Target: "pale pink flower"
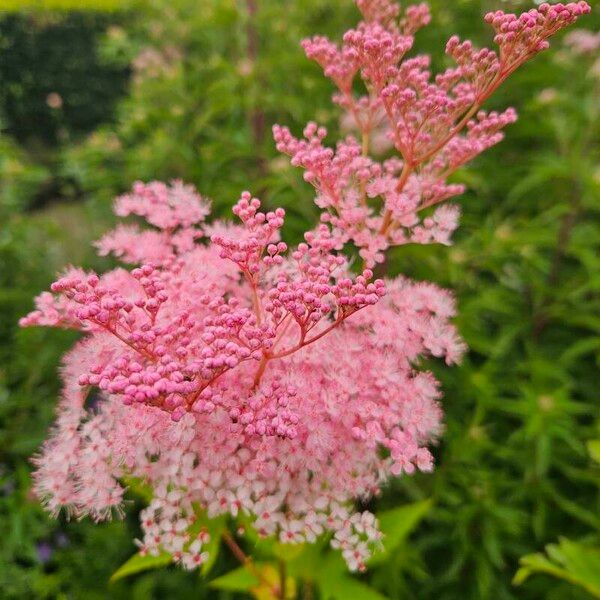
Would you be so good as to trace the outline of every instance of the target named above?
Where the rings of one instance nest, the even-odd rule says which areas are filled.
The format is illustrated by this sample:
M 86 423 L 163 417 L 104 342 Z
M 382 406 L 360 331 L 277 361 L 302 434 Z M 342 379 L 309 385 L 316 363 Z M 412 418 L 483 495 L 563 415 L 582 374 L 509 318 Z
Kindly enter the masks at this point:
M 503 138 L 502 129 L 516 119 L 515 111 L 485 112 L 480 106 L 512 71 L 547 46 L 547 38 L 590 9 L 585 2 L 541 6 L 520 16 L 496 12 L 485 17 L 496 32 L 499 54 L 453 37 L 445 49 L 457 65 L 432 77 L 428 57 L 407 58 L 415 32 L 430 21 L 425 5 L 410 7 L 402 13 L 391 0 L 356 0 L 365 20 L 345 35 L 341 47 L 319 36 L 303 43 L 307 55 L 317 61 L 339 89 L 334 100 L 351 115 L 352 134 L 332 147 L 325 146 L 326 129 L 310 122 L 299 139 L 284 127 L 274 126 L 276 146 L 304 170 L 322 214 L 319 224 L 305 233 L 304 242 L 290 249 L 282 239 L 285 210 L 262 211 L 260 201 L 245 191 L 232 210 L 242 224 L 205 223 L 210 205 L 190 185 L 139 182 L 115 203 L 116 215 L 142 217 L 152 229 L 122 224 L 96 243 L 100 254 L 111 253 L 136 267 L 129 271 L 121 268 L 99 275 L 70 267 L 36 302 L 36 310 L 21 320 L 23 326 L 41 325 L 80 329 L 83 337 L 63 359 L 63 394 L 54 428 L 35 460 L 34 489 L 49 511 L 102 520 L 121 513 L 127 480 L 141 480 L 154 495 L 140 515 L 143 537 L 135 542 L 143 555 L 167 552 L 187 570 L 205 563 L 208 534 L 191 534 L 200 508 L 211 516 L 248 514 L 260 536 L 275 536 L 284 543 L 312 542 L 327 532 L 352 570 L 363 570 L 372 550 L 382 543 L 374 515 L 354 512 L 353 502 L 376 496 L 392 476 L 432 470 L 434 461 L 428 448 L 443 431 L 440 387 L 433 374 L 417 369 L 422 357 L 438 357 L 452 365 L 466 350 L 454 325 L 455 305 L 451 294 L 429 283 L 375 279 L 371 266 L 382 262 L 390 245 L 447 243 L 458 224 L 459 209 L 441 203 L 462 193 L 464 186 L 447 182 L 451 173 Z M 385 136 L 400 155 L 381 161 L 370 154 L 370 135 Z M 342 251 L 353 242 L 365 264 L 355 269 Z M 360 75 L 369 95 L 356 99 L 353 84 Z

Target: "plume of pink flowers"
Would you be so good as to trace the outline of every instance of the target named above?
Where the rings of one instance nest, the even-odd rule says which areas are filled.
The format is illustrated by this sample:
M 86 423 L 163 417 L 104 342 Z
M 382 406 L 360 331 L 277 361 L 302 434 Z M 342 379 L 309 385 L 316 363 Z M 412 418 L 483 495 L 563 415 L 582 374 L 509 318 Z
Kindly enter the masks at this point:
M 152 490 L 153 498 L 141 515 L 142 539 L 137 541 L 142 553 L 168 552 L 187 569 L 205 562 L 207 533 L 191 534 L 200 507 L 210 516 L 247 514 L 258 533 L 289 543 L 310 542 L 327 533 L 352 569 L 362 569 L 380 537 L 374 515 L 354 512 L 353 503 L 377 495 L 390 477 L 434 468 L 429 446 L 443 429 L 439 386 L 432 374 L 417 369 L 420 357 L 441 357 L 450 365 L 459 360 L 465 348 L 451 320 L 456 311 L 452 295 L 429 283 L 375 279 L 372 269 L 390 246 L 410 243 L 447 243 L 458 222 L 458 209 L 440 203 L 463 192 L 463 186 L 447 182 L 454 171 L 503 138 L 502 129 L 516 119 L 514 110 L 486 113 L 480 106 L 516 68 L 547 46 L 547 38 L 590 9 L 585 2 L 541 6 L 520 16 L 498 12 L 487 15 L 500 51 L 479 50 L 453 36 L 445 49 L 457 65 L 432 78 L 428 56 L 407 57 L 415 33 L 431 20 L 424 4 L 403 11 L 391 0 L 356 0 L 365 20 L 345 35 L 341 48 L 321 36 L 303 42 L 307 55 L 318 62 L 339 89 L 335 97 L 360 137 L 349 136 L 330 149 L 323 144 L 327 131 L 311 122 L 298 139 L 285 127 L 274 126 L 276 146 L 304 170 L 322 212 L 320 225 L 305 234 L 305 242 L 290 250 L 282 238 L 285 210 L 263 211 L 259 200 L 245 191 L 233 209 L 239 223 L 205 223 L 210 205 L 190 185 L 136 182 L 131 193 L 116 199 L 115 212 L 120 216 L 136 215 L 153 227 L 122 225 L 96 243 L 100 254 L 113 254 L 136 267 L 101 274 L 70 268 L 36 302 L 36 308 L 20 324 L 76 328 L 84 335 L 63 360 L 64 388 L 54 429 L 36 460 L 35 491 L 49 509 L 101 520 L 121 511 L 126 480 L 141 480 Z M 374 133 L 387 139 L 395 153 L 380 162 L 370 154 Z M 364 263 L 358 274 L 342 251 L 347 242 L 356 244 Z M 355 95 L 357 76 L 362 80 L 364 94 Z M 89 409 L 90 395 L 98 401 Z
M 292 157 L 292 164 L 305 169 L 305 179 L 316 188 L 318 205 L 324 209 L 323 221 L 329 224 L 340 246 L 350 241 L 357 246 L 366 265 L 370 267 L 383 261 L 387 247 L 409 243 L 447 243 L 458 222 L 458 209 L 445 207 L 421 216 L 421 212 L 462 193 L 463 185 L 448 183 L 448 178 L 460 167 L 503 139 L 502 129 L 517 119 L 513 108 L 500 113 L 482 110 L 482 105 L 517 68 L 548 46 L 548 38 L 590 10 L 586 2 L 552 5 L 545 3 L 518 16 L 497 11 L 487 14 L 485 20 L 494 28 L 497 51 L 475 48 L 472 43 L 453 36 L 446 45 L 446 52 L 456 65 L 434 76 L 429 72 L 430 57 L 420 55 L 404 58 L 413 46 L 415 32 L 430 22 L 426 4 L 409 7 L 399 19 L 397 3 L 385 0 L 356 1 L 365 19 L 357 28 L 345 33 L 341 47 L 321 36 L 303 41 L 303 46 L 308 57 L 318 62 L 338 89 L 333 100 L 345 110 L 344 125 L 359 134 L 338 142 L 335 149 L 324 146 L 325 129 L 310 123 L 299 140 L 285 127 L 275 126 L 274 133 L 278 149 Z M 386 148 L 388 143 L 401 157 L 377 163 L 370 154 Z M 357 77 L 362 80 L 361 86 L 355 86 Z M 363 89 L 358 96 L 354 89 Z

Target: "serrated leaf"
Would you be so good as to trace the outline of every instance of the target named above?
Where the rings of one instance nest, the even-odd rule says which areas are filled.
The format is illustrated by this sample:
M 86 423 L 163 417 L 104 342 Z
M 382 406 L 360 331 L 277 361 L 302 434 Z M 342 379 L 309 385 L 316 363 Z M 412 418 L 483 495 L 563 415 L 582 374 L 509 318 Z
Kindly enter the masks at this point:
M 320 554 L 320 560 L 310 575 L 303 578 L 313 581 L 319 589 L 321 597 L 325 600 L 384 600 L 385 597 L 358 580 L 353 578 L 349 575 L 347 566 L 339 552 Z M 317 553 L 315 557 L 319 556 Z
M 173 561 L 172 556 L 168 553 L 164 552 L 156 556 L 136 554 L 129 559 L 115 571 L 110 578 L 110 582 L 114 582 L 123 578 L 145 571 L 160 568 L 169 565 Z

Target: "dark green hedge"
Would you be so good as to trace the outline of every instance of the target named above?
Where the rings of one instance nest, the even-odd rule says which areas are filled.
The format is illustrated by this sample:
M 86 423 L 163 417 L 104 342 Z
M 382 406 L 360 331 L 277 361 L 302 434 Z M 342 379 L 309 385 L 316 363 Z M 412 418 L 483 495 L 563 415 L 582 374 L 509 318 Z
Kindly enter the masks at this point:
M 55 14 L 13 13 L 0 17 L 0 111 L 5 131 L 21 142 L 35 142 L 52 145 L 89 132 L 101 123 L 112 118 L 116 103 L 126 90 L 129 70 L 121 64 L 107 61 L 99 54 L 98 39 L 119 16 L 94 12 L 71 12 Z

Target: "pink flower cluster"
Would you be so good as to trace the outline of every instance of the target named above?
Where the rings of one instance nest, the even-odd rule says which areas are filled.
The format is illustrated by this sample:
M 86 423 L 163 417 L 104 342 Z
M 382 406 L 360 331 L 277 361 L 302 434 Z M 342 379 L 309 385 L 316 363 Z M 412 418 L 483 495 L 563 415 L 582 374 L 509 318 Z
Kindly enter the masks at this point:
M 319 63 L 338 89 L 333 99 L 347 112 L 343 124 L 359 133 L 359 139 L 350 136 L 331 149 L 324 145 L 325 129 L 310 123 L 301 139 L 295 138 L 286 127 L 275 126 L 274 135 L 279 150 L 292 157 L 292 164 L 305 169 L 305 177 L 317 190 L 318 204 L 326 211 L 323 215 L 340 247 L 349 242 L 356 244 L 367 267 L 383 262 L 387 247 L 409 243 L 447 243 L 458 222 L 458 209 L 422 217 L 419 213 L 462 193 L 464 186 L 447 182 L 454 171 L 503 139 L 502 130 L 517 118 L 514 110 L 487 113 L 480 107 L 518 67 L 548 46 L 548 38 L 590 10 L 586 2 L 550 5 L 546 3 L 519 16 L 498 11 L 486 15 L 486 20 L 495 30 L 494 40 L 500 50 L 476 49 L 471 42 L 453 36 L 447 43 L 446 52 L 456 65 L 432 77 L 429 56 L 405 57 L 413 45 L 415 32 L 430 22 L 426 5 L 410 6 L 399 21 L 398 5 L 390 0 L 356 0 L 365 20 L 344 36 L 341 48 L 321 35 L 302 42 L 307 56 Z M 378 162 L 371 154 L 385 151 L 394 146 L 402 158 Z M 358 74 L 362 80 L 363 93 L 357 96 L 355 82 Z
M 118 268 L 101 275 L 71 268 L 37 299 L 36 308 L 21 324 L 76 328 L 85 334 L 63 361 L 64 390 L 54 430 L 36 460 L 35 489 L 50 511 L 104 519 L 119 512 L 128 480 L 142 481 L 154 495 L 141 517 L 143 535 L 138 544 L 142 553 L 168 552 L 187 569 L 206 561 L 207 532 L 194 529 L 200 507 L 210 516 L 249 514 L 258 533 L 288 543 L 311 542 L 328 531 L 352 569 L 362 569 L 380 537 L 373 514 L 353 512 L 353 502 L 375 496 L 390 477 L 434 468 L 428 446 L 441 432 L 440 390 L 433 374 L 416 369 L 421 356 L 441 357 L 452 365 L 465 349 L 451 320 L 455 313 L 453 296 L 429 283 L 375 279 L 371 268 L 392 244 L 447 242 L 459 219 L 457 209 L 442 205 L 422 219 L 417 213 L 463 191 L 446 180 L 454 170 L 502 138 L 501 129 L 515 119 L 514 111 L 484 113 L 478 107 L 515 65 L 543 47 L 546 37 L 587 10 L 585 3 L 549 9 L 545 5 L 521 18 L 496 13 L 488 18 L 499 33 L 500 56 L 452 38 L 447 49 L 459 65 L 430 81 L 427 57 L 403 58 L 412 45 L 412 34 L 430 20 L 423 4 L 403 13 L 389 0 L 357 0 L 366 20 L 345 36 L 342 50 L 320 37 L 304 43 L 308 54 L 320 62 L 341 90 L 337 101 L 352 113 L 363 140 L 348 137 L 331 150 L 322 144 L 327 131 L 311 122 L 298 140 L 284 127 L 275 127 L 275 141 L 317 190 L 316 204 L 324 211 L 320 224 L 293 250 L 281 240 L 285 210 L 261 211 L 261 202 L 246 191 L 232 210 L 242 224 L 204 223 L 209 206 L 191 186 L 140 183 L 114 203 L 117 215 L 142 217 L 153 229 L 123 224 L 96 243 L 101 254 L 111 253 L 137 266 L 130 271 Z M 379 162 L 368 155 L 373 127 L 384 128 L 401 156 Z M 366 264 L 357 276 L 342 251 L 349 240 L 357 245 Z M 352 94 L 353 80 L 360 71 L 369 95 L 356 99 Z
M 564 41 L 566 46 L 573 51 L 573 53 L 580 55 L 593 55 L 600 50 L 600 32 L 594 32 L 583 29 L 576 29 L 565 36 Z
M 96 243 L 100 255 L 114 254 L 127 263 L 134 264 L 145 262 L 160 262 L 180 252 L 192 250 L 196 240 L 202 236 L 202 231 L 194 226 L 202 222 L 210 212 L 210 204 L 198 195 L 192 186 L 176 181 L 169 186 L 161 182 L 155 182 L 148 184 L 136 183 L 132 193 L 121 196 L 115 201 L 115 213 L 122 217 L 133 215 L 147 218 L 148 222 L 158 229 L 140 231 L 135 225 L 122 225 L 106 235 Z

